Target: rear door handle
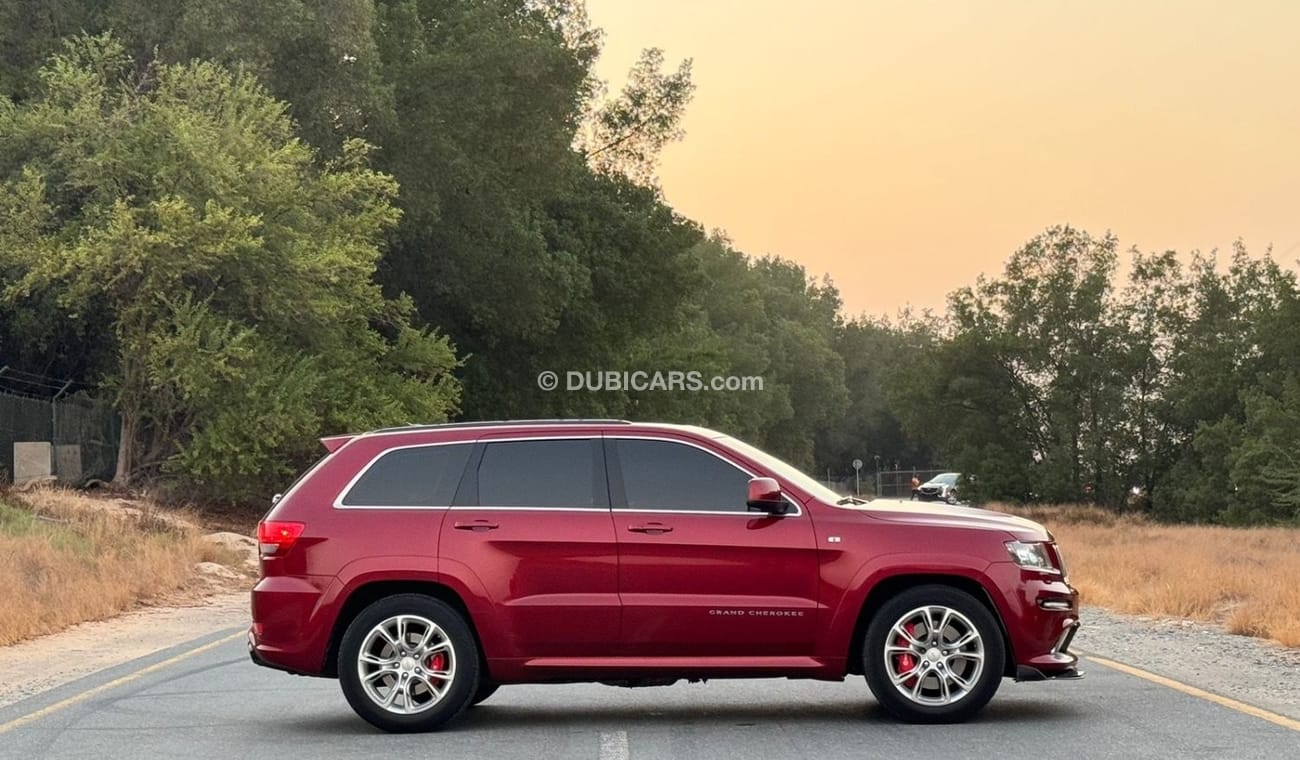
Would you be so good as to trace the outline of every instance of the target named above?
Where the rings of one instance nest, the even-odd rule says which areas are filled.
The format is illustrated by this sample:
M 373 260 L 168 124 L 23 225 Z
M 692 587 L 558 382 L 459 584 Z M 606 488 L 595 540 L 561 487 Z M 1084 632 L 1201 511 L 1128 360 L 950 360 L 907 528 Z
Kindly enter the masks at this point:
M 454 523 L 454 528 L 458 530 L 467 530 L 479 531 L 496 530 L 499 526 L 497 523 L 486 520 L 474 520 L 469 522 L 458 521 Z
M 631 532 L 650 534 L 661 534 L 670 532 L 674 529 L 670 526 L 655 522 L 639 525 L 629 525 L 627 529 Z

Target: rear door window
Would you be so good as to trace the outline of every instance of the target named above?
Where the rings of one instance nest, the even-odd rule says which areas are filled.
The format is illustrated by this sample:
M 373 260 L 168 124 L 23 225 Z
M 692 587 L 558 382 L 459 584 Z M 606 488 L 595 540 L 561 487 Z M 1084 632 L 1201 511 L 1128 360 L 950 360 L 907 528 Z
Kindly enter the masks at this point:
M 477 488 L 477 505 L 488 507 L 580 508 L 608 508 L 608 499 L 601 448 L 591 439 L 552 439 L 544 440 L 486 442 L 478 469 Z
M 341 499 L 340 504 L 346 507 L 443 507 L 451 504 L 472 448 L 472 444 L 460 444 L 425 446 L 394 449 L 382 455 L 371 464 Z

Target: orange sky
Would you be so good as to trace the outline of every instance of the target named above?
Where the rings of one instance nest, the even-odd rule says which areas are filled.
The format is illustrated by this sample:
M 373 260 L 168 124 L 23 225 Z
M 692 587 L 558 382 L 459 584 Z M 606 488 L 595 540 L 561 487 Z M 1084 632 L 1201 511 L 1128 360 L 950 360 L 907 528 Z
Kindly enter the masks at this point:
M 697 92 L 684 121 L 686 139 L 665 149 L 659 177 L 672 205 L 709 228 L 722 227 L 746 253 L 775 253 L 804 264 L 811 275 L 829 273 L 843 294 L 847 313 L 893 314 L 904 304 L 941 309 L 948 291 L 973 282 L 979 272 L 999 273 L 1006 256 L 1026 239 L 1052 223 L 1069 223 L 1147 249 L 1227 249 L 1238 236 L 1256 253 L 1272 242 L 1277 260 L 1292 267 L 1300 253 L 1300 2 L 1289 0 L 1142 2 L 1115 0 L 1024 0 L 1019 2 L 790 0 L 587 0 L 591 20 L 607 32 L 600 71 L 617 86 L 643 46 L 662 46 L 670 61 L 693 57 Z

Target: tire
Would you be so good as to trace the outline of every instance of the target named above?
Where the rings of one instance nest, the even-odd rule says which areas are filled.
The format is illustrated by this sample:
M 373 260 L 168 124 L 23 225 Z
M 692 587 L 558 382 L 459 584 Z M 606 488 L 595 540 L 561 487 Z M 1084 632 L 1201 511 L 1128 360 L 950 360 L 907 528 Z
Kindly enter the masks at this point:
M 998 622 L 986 606 L 966 592 L 944 585 L 928 585 L 911 588 L 886 601 L 868 625 L 863 651 L 863 665 L 868 685 L 882 707 L 897 718 L 911 723 L 952 723 L 966 721 L 984 707 L 998 690 L 1005 666 L 1005 641 Z
M 481 677 L 478 688 L 470 702 L 470 707 L 476 706 L 491 697 L 500 687 L 501 685 Z
M 366 607 L 348 626 L 340 646 L 338 668 L 340 684 L 347 701 L 358 715 L 381 730 L 396 733 L 424 732 L 440 729 L 467 709 L 480 687 L 479 655 L 472 631 L 459 613 L 441 601 L 419 594 L 402 594 L 381 599 Z

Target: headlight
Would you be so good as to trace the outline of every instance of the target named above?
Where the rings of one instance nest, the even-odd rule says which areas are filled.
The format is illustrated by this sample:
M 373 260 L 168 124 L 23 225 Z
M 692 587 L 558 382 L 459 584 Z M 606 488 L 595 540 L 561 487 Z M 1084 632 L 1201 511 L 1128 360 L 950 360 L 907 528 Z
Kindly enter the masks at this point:
M 1054 567 L 1050 556 L 1044 543 L 1036 542 L 1023 542 L 1014 540 L 1004 543 L 1013 561 L 1021 567 L 1045 572 L 1058 573 L 1058 569 Z

